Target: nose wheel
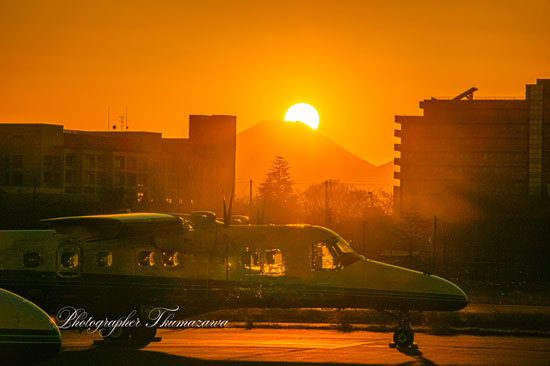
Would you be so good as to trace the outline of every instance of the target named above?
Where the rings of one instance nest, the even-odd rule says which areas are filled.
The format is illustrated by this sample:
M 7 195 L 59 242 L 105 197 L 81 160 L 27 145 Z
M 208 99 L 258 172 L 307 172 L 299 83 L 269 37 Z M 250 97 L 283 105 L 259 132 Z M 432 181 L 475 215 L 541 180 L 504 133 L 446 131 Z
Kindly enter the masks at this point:
M 413 345 L 414 337 L 414 333 L 411 329 L 403 328 L 402 328 L 395 330 L 393 338 L 394 342 L 394 346 L 398 348 L 407 348 Z
M 399 322 L 397 328 L 394 332 L 393 338 L 394 342 L 389 344 L 390 348 L 413 348 L 417 350 L 418 346 L 412 342 L 414 342 L 414 333 L 411 328 L 410 323 L 410 319 L 409 315 L 407 311 L 402 311 L 399 315 Z

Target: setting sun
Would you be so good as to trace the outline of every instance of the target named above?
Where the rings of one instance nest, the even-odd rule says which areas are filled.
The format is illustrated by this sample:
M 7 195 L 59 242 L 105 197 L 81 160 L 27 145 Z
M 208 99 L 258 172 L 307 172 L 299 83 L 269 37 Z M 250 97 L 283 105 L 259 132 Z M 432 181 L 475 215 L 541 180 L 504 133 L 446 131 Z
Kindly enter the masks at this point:
M 308 104 L 304 103 L 299 103 L 290 107 L 287 111 L 284 118 L 285 121 L 296 122 L 301 122 L 316 130 L 319 124 L 319 115 L 315 108 Z

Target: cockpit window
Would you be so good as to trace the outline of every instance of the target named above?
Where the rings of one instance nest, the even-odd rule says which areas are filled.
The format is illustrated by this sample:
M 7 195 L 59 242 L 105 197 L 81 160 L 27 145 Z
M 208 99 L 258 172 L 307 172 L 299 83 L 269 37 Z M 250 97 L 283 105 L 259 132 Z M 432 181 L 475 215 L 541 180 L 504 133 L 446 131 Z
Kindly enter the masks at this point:
M 312 269 L 315 271 L 324 271 L 339 270 L 355 262 L 361 258 L 343 239 L 335 237 L 325 241 L 321 241 L 313 244 L 312 249 Z
M 354 253 L 356 252 L 349 246 L 349 244 L 341 239 L 339 239 L 336 243 L 337 246 L 341 253 Z
M 328 270 L 332 270 L 339 269 L 338 260 L 337 257 L 335 261 L 334 251 L 329 249 L 329 245 L 325 242 L 320 242 L 313 244 L 312 253 L 312 265 L 313 269 L 317 271 Z

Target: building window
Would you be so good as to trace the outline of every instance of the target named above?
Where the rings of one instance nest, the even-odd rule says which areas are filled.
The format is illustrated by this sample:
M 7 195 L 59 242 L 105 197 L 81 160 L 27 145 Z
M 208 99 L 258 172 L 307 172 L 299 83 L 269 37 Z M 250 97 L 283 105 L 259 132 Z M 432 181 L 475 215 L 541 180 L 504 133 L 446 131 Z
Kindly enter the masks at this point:
M 106 181 L 106 177 L 104 173 L 97 173 L 96 176 L 96 185 L 103 186 L 104 186 Z
M 49 185 L 53 183 L 53 173 L 48 171 L 45 171 L 43 177 L 43 183 Z
M 148 159 L 144 157 L 139 159 L 139 169 L 142 170 L 147 170 L 148 168 Z
M 127 174 L 127 185 L 130 186 L 135 187 L 136 185 L 136 174 Z
M 68 167 L 73 167 L 75 166 L 76 158 L 75 154 L 66 154 L 65 157 L 65 166 Z
M 125 178 L 123 173 L 116 173 L 114 177 L 116 187 L 117 186 L 124 186 L 124 184 Z
M 66 187 L 65 189 L 65 193 L 74 194 L 82 193 L 81 192 L 81 187 L 76 187 L 72 186 L 74 187 Z
M 105 169 L 106 167 L 106 159 L 105 155 L 100 155 L 96 156 L 96 167 L 99 169 Z
M 85 168 L 90 168 L 94 169 L 96 165 L 96 162 L 95 155 L 91 154 L 85 154 L 84 157 L 84 164 Z
M 144 174 L 139 174 L 137 177 L 137 184 L 139 187 L 143 187 L 148 185 L 148 176 Z
M 70 171 L 66 171 L 65 176 L 65 182 L 68 184 L 73 184 L 75 179 L 74 174 L 74 173 Z
M 136 169 L 137 165 L 137 159 L 134 157 L 128 157 L 127 162 L 127 169 L 134 170 Z
M 117 169 L 124 169 L 125 167 L 125 158 L 121 156 L 116 156 L 114 159 L 114 168 Z
M 9 174 L 8 172 L 4 172 L 4 174 L 0 175 L 0 185 L 3 186 L 9 186 Z
M 84 183 L 88 185 L 95 185 L 95 173 L 93 172 L 85 172 L 84 177 Z
M 44 165 L 49 168 L 54 169 L 56 170 L 60 168 L 60 159 L 58 156 L 52 155 L 44 155 Z

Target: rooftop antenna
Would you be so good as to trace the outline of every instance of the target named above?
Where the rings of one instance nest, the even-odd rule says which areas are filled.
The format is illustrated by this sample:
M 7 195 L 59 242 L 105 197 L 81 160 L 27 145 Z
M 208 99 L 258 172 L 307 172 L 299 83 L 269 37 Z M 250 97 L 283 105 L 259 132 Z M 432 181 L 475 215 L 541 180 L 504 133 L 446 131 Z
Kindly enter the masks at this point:
M 125 129 L 128 130 L 128 108 L 126 105 L 126 109 L 125 124 L 126 124 Z
M 110 127 L 110 106 L 108 103 L 107 114 L 107 131 L 109 131 Z
M 124 121 L 125 117 L 123 116 L 119 116 L 120 130 L 123 131 L 124 125 Z

